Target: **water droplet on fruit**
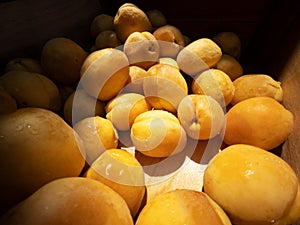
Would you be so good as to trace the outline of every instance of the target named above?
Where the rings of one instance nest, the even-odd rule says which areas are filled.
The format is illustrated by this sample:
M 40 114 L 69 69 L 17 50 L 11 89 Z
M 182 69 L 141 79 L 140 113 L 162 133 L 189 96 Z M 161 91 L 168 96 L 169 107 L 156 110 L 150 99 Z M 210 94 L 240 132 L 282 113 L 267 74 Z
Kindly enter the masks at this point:
M 26 127 L 29 131 L 30 133 L 34 135 L 38 133 L 38 132 L 34 127 L 33 128 L 31 124 L 27 124 Z

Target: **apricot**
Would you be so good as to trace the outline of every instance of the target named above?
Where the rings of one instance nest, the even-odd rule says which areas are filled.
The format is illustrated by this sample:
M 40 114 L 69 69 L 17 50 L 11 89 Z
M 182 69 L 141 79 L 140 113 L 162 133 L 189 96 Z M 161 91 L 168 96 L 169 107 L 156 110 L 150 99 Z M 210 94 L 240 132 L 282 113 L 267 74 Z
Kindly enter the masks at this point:
M 203 72 L 196 77 L 195 78 L 192 83 L 192 91 L 194 94 L 198 94 L 207 95 L 212 97 L 223 107 L 227 106 L 232 100 L 234 96 L 235 90 L 233 83 L 228 75 L 222 71 L 218 69 L 210 69 Z
M 85 155 L 84 148 L 78 147 L 82 144 L 79 137 L 73 130 L 61 117 L 49 110 L 38 108 L 23 108 L 11 113 L 0 116 L 0 156 L 1 169 L 0 173 L 1 185 L 0 189 L 1 197 L 0 211 L 6 210 L 26 198 L 43 185 L 53 180 L 64 177 L 79 176 L 85 163 Z
M 183 38 L 184 40 L 185 46 L 191 43 L 192 41 L 190 37 L 186 35 L 183 34 Z
M 220 47 L 212 40 L 208 38 L 201 38 L 192 42 L 188 45 L 183 48 L 178 54 L 177 58 L 177 62 L 180 68 L 184 72 L 189 75 L 196 75 L 206 70 L 215 66 L 222 56 L 222 52 Z
M 298 180 L 296 175 L 292 168 L 281 158 L 272 153 L 260 148 L 251 145 L 239 144 L 235 144 L 224 149 L 213 158 L 209 163 L 204 173 L 204 192 L 210 196 L 227 213 L 233 224 L 269 224 L 274 223 L 284 216 L 290 209 L 296 198 L 298 187 Z
M 44 45 L 42 49 L 41 56 L 41 63 L 44 74 L 50 78 L 53 82 L 68 85 L 76 83 L 80 78 L 80 69 L 84 61 L 87 56 L 87 54 L 83 48 L 78 44 L 74 41 L 68 38 L 59 37 L 57 38 L 53 38 L 47 41 Z
M 112 48 L 107 48 L 95 51 L 88 55 L 83 64 L 81 68 L 81 79 L 79 83 L 88 94 L 100 100 L 105 101 L 109 100 L 117 95 L 122 89 L 125 85 L 129 77 L 129 64 L 128 59 L 124 52 L 120 50 Z
M 274 149 L 287 139 L 292 130 L 294 117 L 292 113 L 284 107 L 284 106 L 274 99 L 269 97 L 254 97 L 242 101 L 233 106 L 226 114 L 226 127 L 224 137 L 224 141 L 227 145 L 238 144 L 249 144 L 268 150 Z
M 143 86 L 144 94 L 147 100 L 153 108 L 157 109 L 161 109 L 169 111 L 175 114 L 179 103 L 188 93 L 188 89 L 187 84 L 183 76 L 180 71 L 176 68 L 170 65 L 164 64 L 157 64 L 148 69 L 147 75 L 144 79 Z
M 298 189 L 296 197 L 291 207 L 290 208 L 283 217 L 282 217 L 273 224 L 277 225 L 283 225 L 292 224 L 299 220 L 300 218 L 300 213 L 299 215 L 300 209 L 300 185 L 298 185 Z
M 162 110 L 151 110 L 146 112 L 142 113 L 136 117 L 133 124 L 131 128 L 131 139 L 138 152 L 139 150 L 142 154 L 153 157 L 167 157 L 173 154 L 181 152 L 184 148 L 187 140 L 186 133 L 180 124 L 176 116 L 175 116 L 169 112 Z
M 165 16 L 160 10 L 156 9 L 154 9 L 146 11 L 146 15 L 147 15 L 152 25 L 152 26 L 154 29 L 165 25 L 167 24 L 167 20 Z
M 22 224 L 26 225 L 33 224 L 56 225 L 62 225 L 73 224 L 82 225 L 86 224 L 103 225 L 114 225 L 118 224 L 127 225 L 133 225 L 132 217 L 124 199 L 109 187 L 99 182 L 92 179 L 81 177 L 71 177 L 58 179 L 47 184 L 42 187 L 20 204 L 18 205 L 5 215 L 0 222 L 9 225 Z
M 232 225 L 229 219 L 225 213 L 217 203 L 211 199 L 208 195 L 202 192 L 184 189 L 177 189 L 160 195 L 151 201 L 143 208 L 136 221 L 136 225 L 145 225 L 152 224 L 161 225 L 170 224 L 174 225 L 191 224 Z
M 11 96 L 16 100 L 18 108 L 25 107 L 38 107 L 48 109 L 56 112 L 60 110 L 61 104 L 61 100 L 59 91 L 57 85 L 51 81 L 48 77 L 40 74 L 23 71 L 10 71 L 4 74 L 0 79 L 0 83 Z
M 262 96 L 269 97 L 273 98 L 279 102 L 281 102 L 283 98 L 283 92 L 280 81 L 275 81 L 271 76 L 264 74 L 248 74 L 240 77 L 233 81 L 233 84 L 235 88 L 235 93 L 232 100 L 231 104 L 234 105 L 243 100 L 253 97 L 257 97 Z
M 150 32 L 145 31 L 143 32 L 134 32 L 129 35 L 124 44 L 124 51 L 128 58 L 130 64 L 133 65 L 139 66 L 145 69 L 147 69 L 153 65 L 158 61 L 159 55 L 159 46 L 158 42 L 155 38 Z
M 14 70 L 21 71 L 25 71 L 35 73 L 43 74 L 43 72 L 41 64 L 39 60 L 31 58 L 23 58 L 19 57 L 11 60 L 6 64 L 6 72 Z
M 87 171 L 85 174 L 85 177 L 97 180 L 108 186 L 118 193 L 122 197 L 123 197 L 127 204 L 133 217 L 136 215 L 142 203 L 145 192 L 144 175 L 143 168 L 134 156 L 128 152 L 124 150 L 118 149 L 108 149 L 100 155 Z
M 174 58 L 176 57 L 178 53 L 185 44 L 184 39 L 180 30 L 176 27 L 172 25 L 167 24 L 158 28 L 153 32 L 153 36 L 157 39 L 160 47 L 160 57 L 169 57 Z
M 225 32 L 220 32 L 216 34 L 213 38 L 214 41 L 219 45 L 222 50 L 223 53 L 230 55 L 235 58 L 238 59 L 240 58 L 241 52 L 241 41 L 239 37 L 236 33 L 228 31 L 223 31 Z
M 131 33 L 136 32 L 151 31 L 152 27 L 151 23 L 148 17 L 145 12 L 136 6 L 137 5 L 131 4 L 126 3 L 122 5 L 121 5 L 118 10 L 116 15 L 114 17 L 114 27 L 117 34 L 120 40 L 124 43 L 128 37 Z
M 76 91 L 72 91 L 74 92 L 69 96 L 65 102 L 63 110 L 63 116 L 67 123 L 70 124 L 74 124 L 83 119 L 88 117 L 97 116 L 104 116 L 105 114 L 105 106 L 104 102 L 92 97 L 86 93 L 86 91 L 82 89 L 77 89 Z
M 104 31 L 111 30 L 111 31 L 114 30 L 114 17 L 110 15 L 103 13 L 101 14 L 100 14 L 95 17 L 94 18 L 90 26 L 90 31 L 93 38 L 95 38 L 99 35 L 98 34 Z
M 74 93 L 75 89 L 73 86 L 63 85 L 58 85 L 58 87 L 61 99 L 62 105 L 64 105 L 66 101 L 69 97 L 71 95 Z
M 105 151 L 108 149 L 115 148 L 118 146 L 118 134 L 113 125 L 108 119 L 103 118 L 99 116 L 91 116 L 93 117 L 88 117 L 81 120 L 75 124 L 74 124 L 73 128 L 77 133 L 81 139 L 86 153 L 86 162 L 90 165 Z
M 181 124 L 185 130 L 188 136 L 194 139 L 198 140 L 206 140 L 214 137 L 220 134 L 225 125 L 225 116 L 222 108 L 219 103 L 210 96 L 194 94 L 190 94 L 183 98 L 180 103 L 178 107 L 178 118 Z
M 243 75 L 243 68 L 239 62 L 233 57 L 227 54 L 222 54 L 221 58 L 216 65 L 215 68 L 220 70 L 226 73 L 231 79 L 233 81 L 237 78 Z
M 109 48 L 115 48 L 119 47 L 122 43 L 121 42 L 117 36 L 117 34 L 112 30 L 106 30 L 101 32 L 97 35 L 97 36 L 95 40 L 95 46 L 96 50 L 100 49 Z
M 147 75 L 147 71 L 144 69 L 138 66 L 130 66 L 129 69 L 129 78 L 126 83 L 126 86 L 122 89 L 122 93 L 131 93 L 144 94 L 143 91 L 143 85 L 144 79 Z
M 144 96 L 139 94 L 133 93 L 127 93 L 119 95 L 107 103 L 106 108 L 106 118 L 112 122 L 115 127 L 119 130 L 130 130 L 131 127 L 135 119 L 138 115 L 151 109 L 150 105 L 146 100 Z

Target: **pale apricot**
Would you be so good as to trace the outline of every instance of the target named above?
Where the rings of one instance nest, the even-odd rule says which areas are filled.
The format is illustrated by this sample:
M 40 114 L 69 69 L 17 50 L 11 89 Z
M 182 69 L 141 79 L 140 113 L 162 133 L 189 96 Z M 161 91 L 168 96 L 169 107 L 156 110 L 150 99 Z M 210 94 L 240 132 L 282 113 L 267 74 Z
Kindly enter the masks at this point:
M 181 70 L 190 75 L 196 75 L 206 70 L 215 66 L 222 56 L 222 52 L 220 47 L 212 40 L 208 38 L 201 38 L 192 42 L 188 45 L 183 48 L 178 54 L 177 58 L 177 62 Z
M 178 107 L 178 118 L 181 124 L 185 130 L 189 137 L 194 138 L 192 139 L 206 140 L 216 136 L 220 134 L 225 125 L 225 116 L 222 108 L 219 103 L 210 96 L 194 94 L 191 94 L 182 99 Z
M 192 92 L 195 94 L 200 94 L 207 95 L 212 97 L 223 107 L 228 105 L 232 100 L 234 96 L 235 90 L 233 83 L 228 75 L 222 71 L 218 69 L 210 69 L 205 71 L 200 74 L 193 80 L 192 85 Z
M 81 68 L 81 79 L 79 83 L 88 94 L 103 101 L 109 100 L 117 95 L 125 85 L 129 77 L 129 64 L 128 59 L 124 52 L 120 50 L 112 48 L 106 48 L 99 50 L 95 51 L 88 55 Z
M 170 65 L 174 67 L 179 70 L 180 69 L 175 59 L 168 57 L 162 57 L 164 58 L 159 58 L 159 63 L 161 64 L 165 64 Z
M 180 30 L 176 27 L 172 25 L 167 24 L 156 29 L 153 33 L 154 37 L 159 41 L 160 51 L 160 57 L 170 57 L 174 58 L 176 57 L 178 53 L 185 44 L 184 39 Z
M 85 90 L 81 89 L 78 89 L 72 93 L 67 99 L 65 102 L 63 110 L 63 116 L 66 121 L 70 124 L 74 124 L 83 119 L 88 117 L 97 116 L 104 116 L 105 114 L 105 106 L 104 102 L 97 99 L 87 94 Z
M 179 103 L 188 93 L 188 89 L 187 84 L 183 76 L 180 71 L 176 68 L 170 65 L 164 64 L 157 64 L 148 69 L 147 75 L 144 79 L 143 88 L 146 99 L 154 109 L 163 109 L 171 112 L 175 114 Z
M 130 66 L 129 71 L 129 79 L 128 79 L 125 87 L 123 88 L 122 93 L 134 93 L 143 94 L 143 85 L 144 79 L 147 75 L 147 71 L 144 69 L 138 66 Z
M 175 116 L 169 112 L 162 110 L 151 110 L 140 114 L 137 116 L 131 128 L 131 138 L 133 143 L 137 150 L 144 154 L 148 156 L 155 157 L 165 157 L 181 152 L 184 148 L 186 144 L 187 139 L 186 134 L 184 130 L 181 126 L 176 116 Z
M 130 130 L 131 127 L 135 119 L 138 115 L 151 109 L 150 105 L 146 100 L 144 96 L 139 94 L 133 93 L 127 93 L 119 95 L 107 103 L 106 108 L 106 118 L 112 122 L 115 127 L 119 130 Z
M 128 58 L 130 64 L 133 65 L 139 66 L 145 69 L 147 69 L 153 65 L 158 61 L 159 55 L 159 46 L 158 42 L 153 35 L 149 32 L 144 31 L 146 32 L 134 32 L 129 35 L 124 44 L 124 51 Z
M 83 143 L 86 153 L 86 162 L 90 165 L 105 151 L 108 149 L 115 148 L 118 146 L 118 134 L 113 125 L 109 120 L 98 116 L 94 116 L 92 117 L 88 117 L 83 119 L 76 123 L 73 127 L 81 139 Z

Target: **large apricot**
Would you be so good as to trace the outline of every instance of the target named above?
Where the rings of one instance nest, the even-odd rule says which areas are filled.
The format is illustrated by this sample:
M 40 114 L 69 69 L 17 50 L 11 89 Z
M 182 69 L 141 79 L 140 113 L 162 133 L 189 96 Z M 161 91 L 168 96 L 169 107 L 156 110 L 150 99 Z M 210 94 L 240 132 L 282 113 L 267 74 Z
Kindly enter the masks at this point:
M 228 215 L 233 224 L 241 225 L 250 224 L 261 224 L 263 225 L 274 224 L 286 215 L 291 210 L 292 206 L 296 200 L 298 189 L 298 179 L 292 168 L 281 158 L 272 153 L 260 148 L 251 145 L 237 144 L 228 147 L 219 152 L 209 163 L 204 173 L 204 192 L 208 194 L 213 200 L 217 202 Z
M 56 114 L 48 110 L 39 108 L 23 108 L 11 113 L 0 116 L 0 163 L 1 167 L 0 174 L 1 183 L 0 190 L 0 196 L 1 200 L 0 207 L 1 211 L 6 210 L 27 197 L 43 185 L 58 178 L 75 176 L 79 175 L 85 163 L 85 153 L 83 148 L 78 148 L 81 143 L 79 138 L 70 126 L 60 117 Z
M 274 99 L 269 97 L 253 97 L 240 102 L 233 106 L 226 114 L 226 126 L 224 138 L 224 142 L 229 145 L 236 144 L 248 144 L 263 148 L 263 149 L 270 150 L 278 146 L 285 141 L 292 130 L 293 126 L 293 114 L 284 107 L 284 106 Z
M 142 203 L 143 198 L 145 193 L 145 185 L 143 168 L 136 158 L 131 154 L 125 150 L 112 148 L 107 150 L 101 154 L 86 172 L 85 176 L 89 178 L 94 179 L 103 183 L 111 188 L 122 196 L 126 202 L 130 210 L 132 216 L 134 217 L 137 213 Z
M 56 83 L 67 84 L 73 84 L 80 79 L 80 69 L 84 61 L 87 56 L 87 54 L 83 48 L 78 44 L 74 41 L 67 38 L 59 37 L 57 38 L 53 38 L 47 41 L 43 47 L 41 54 L 41 62 L 42 68 L 44 72 L 50 79 Z
M 163 225 L 169 224 L 176 225 L 188 224 L 193 225 L 202 225 L 206 224 L 215 225 L 232 225 L 229 219 L 225 213 L 216 202 L 211 199 L 208 195 L 202 192 L 184 189 L 177 189 L 160 195 L 156 198 L 149 202 L 142 210 L 137 220 L 136 225 L 146 225 L 150 224 Z
M 64 178 L 58 179 L 47 184 L 42 187 L 20 204 L 15 207 L 2 218 L 1 224 L 12 225 L 20 224 L 25 225 L 39 224 L 48 225 L 67 225 L 71 224 L 82 225 L 90 224 L 97 225 L 114 225 L 118 224 L 127 225 L 133 225 L 132 217 L 124 199 L 109 187 L 99 182 L 92 179 L 80 177 L 73 177 L 71 178 Z
M 60 95 L 59 90 L 56 84 L 47 77 L 43 75 L 37 73 L 33 73 L 25 71 L 20 71 L 14 70 L 6 73 L 0 78 L 0 83 L 5 89 L 16 101 L 19 108 L 24 107 L 38 107 L 42 108 L 49 109 L 56 112 L 60 110 L 61 104 L 61 99 Z

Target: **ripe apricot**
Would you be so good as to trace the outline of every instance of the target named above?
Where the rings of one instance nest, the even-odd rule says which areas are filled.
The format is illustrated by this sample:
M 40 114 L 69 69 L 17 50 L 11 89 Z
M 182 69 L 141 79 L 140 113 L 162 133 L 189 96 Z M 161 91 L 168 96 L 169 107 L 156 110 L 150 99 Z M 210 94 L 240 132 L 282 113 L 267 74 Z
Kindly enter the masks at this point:
M 145 192 L 144 174 L 143 169 L 141 165 L 133 155 L 126 151 L 121 149 L 109 149 L 104 152 L 98 157 L 87 171 L 84 176 L 101 182 L 108 186 L 118 193 L 123 197 L 127 204 L 133 217 L 135 216 L 141 205 Z
M 140 114 L 136 118 L 131 128 L 131 138 L 133 143 L 137 150 L 144 154 L 148 156 L 155 157 L 166 157 L 180 152 L 184 149 L 187 140 L 186 133 L 179 123 L 178 118 L 171 113 L 163 110 L 151 110 Z
M 275 81 L 271 76 L 264 74 L 248 74 L 240 77 L 233 81 L 233 84 L 235 88 L 235 92 L 231 103 L 233 105 L 243 100 L 253 97 L 264 96 L 273 98 L 279 102 L 281 102 L 283 98 L 283 92 L 280 81 Z
M 160 195 L 148 203 L 142 210 L 137 220 L 136 225 L 146 225 L 150 224 L 163 225 L 170 224 L 174 225 L 191 224 L 199 224 L 222 225 L 232 225 L 229 219 L 223 210 L 205 193 L 191 190 L 183 189 L 177 189 Z
M 236 144 L 248 144 L 263 148 L 263 149 L 270 150 L 278 146 L 285 141 L 292 130 L 293 124 L 293 114 L 284 107 L 284 106 L 274 99 L 269 97 L 254 97 L 242 101 L 230 108 L 226 115 L 226 126 L 224 138 L 224 142 L 229 145 Z
M 215 156 L 209 163 L 204 173 L 204 192 L 220 205 L 228 215 L 233 224 L 241 225 L 248 224 L 272 224 L 284 217 L 291 208 L 296 198 L 298 190 L 298 179 L 292 168 L 281 158 L 272 153 L 251 145 L 239 144 L 235 144 L 224 149 Z

